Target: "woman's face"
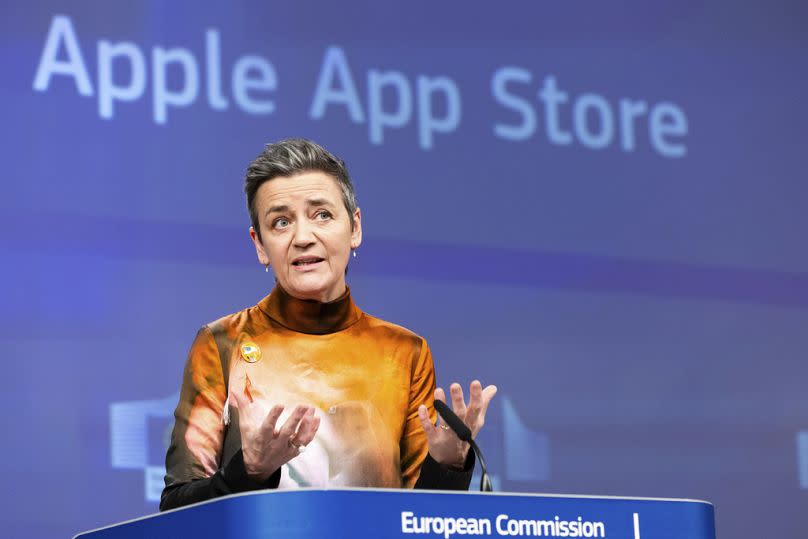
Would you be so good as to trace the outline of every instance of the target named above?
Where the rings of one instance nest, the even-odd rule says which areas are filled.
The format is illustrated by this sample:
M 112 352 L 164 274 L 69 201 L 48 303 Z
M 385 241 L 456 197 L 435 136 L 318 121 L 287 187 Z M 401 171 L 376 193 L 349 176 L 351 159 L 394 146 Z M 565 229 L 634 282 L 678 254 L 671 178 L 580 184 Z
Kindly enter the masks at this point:
M 309 171 L 288 177 L 276 177 L 263 183 L 256 193 L 255 202 L 261 239 L 251 227 L 250 235 L 255 245 L 259 261 L 263 266 L 269 263 L 280 286 L 291 295 L 300 299 L 313 299 L 326 302 L 336 299 L 345 292 L 345 272 L 351 251 L 361 244 L 361 216 L 358 208 L 353 216 L 349 215 L 343 203 L 340 189 L 335 179 L 321 171 Z M 351 219 L 355 224 L 352 232 Z

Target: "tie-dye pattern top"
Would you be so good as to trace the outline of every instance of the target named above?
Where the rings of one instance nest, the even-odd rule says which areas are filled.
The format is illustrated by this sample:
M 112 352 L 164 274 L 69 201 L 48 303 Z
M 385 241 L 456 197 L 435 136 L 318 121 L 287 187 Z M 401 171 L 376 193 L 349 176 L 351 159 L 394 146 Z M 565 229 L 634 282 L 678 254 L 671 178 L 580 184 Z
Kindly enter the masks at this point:
M 278 286 L 255 306 L 220 319 L 202 328 L 192 345 L 185 368 L 179 402 L 175 412 L 175 424 L 166 459 L 166 485 L 161 502 L 162 510 L 230 493 L 260 488 L 314 486 L 401 487 L 467 489 L 474 460 L 468 459 L 465 470 L 458 472 L 438 466 L 428 455 L 426 438 L 417 415 L 418 406 L 425 403 L 434 422 L 433 392 L 436 384 L 431 354 L 425 340 L 406 329 L 363 313 L 352 301 L 349 289 L 336 301 L 327 303 L 293 298 Z M 264 484 L 255 483 L 244 471 L 237 411 L 227 400 L 228 389 L 242 390 L 249 382 L 268 410 L 277 403 L 286 407 L 278 423 L 280 426 L 297 403 L 313 405 L 321 421 L 316 436 L 304 452 L 287 463 Z

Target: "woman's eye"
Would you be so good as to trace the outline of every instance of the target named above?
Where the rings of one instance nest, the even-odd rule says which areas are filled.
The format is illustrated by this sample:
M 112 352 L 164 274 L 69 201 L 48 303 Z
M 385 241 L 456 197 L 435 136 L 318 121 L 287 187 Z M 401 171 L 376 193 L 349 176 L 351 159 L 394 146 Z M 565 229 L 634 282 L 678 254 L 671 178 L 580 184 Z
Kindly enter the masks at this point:
M 326 220 L 331 218 L 331 216 L 330 212 L 324 210 L 320 211 L 316 214 L 317 218 L 321 220 Z
M 287 227 L 289 224 L 289 220 L 285 218 L 279 218 L 273 221 L 273 228 L 278 229 Z

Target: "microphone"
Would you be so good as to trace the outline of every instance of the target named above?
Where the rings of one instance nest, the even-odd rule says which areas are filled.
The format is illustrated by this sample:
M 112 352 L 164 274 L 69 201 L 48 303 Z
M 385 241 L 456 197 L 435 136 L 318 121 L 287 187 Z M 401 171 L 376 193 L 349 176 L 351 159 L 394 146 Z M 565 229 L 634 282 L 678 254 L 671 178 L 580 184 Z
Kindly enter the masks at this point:
M 472 434 L 470 428 L 442 401 L 435 399 L 434 404 L 436 410 L 440 415 L 444 422 L 453 430 L 460 440 L 469 443 L 481 465 L 481 474 L 480 491 L 485 492 L 493 492 L 493 488 L 487 471 L 487 467 L 481 451 L 476 443 L 472 438 Z

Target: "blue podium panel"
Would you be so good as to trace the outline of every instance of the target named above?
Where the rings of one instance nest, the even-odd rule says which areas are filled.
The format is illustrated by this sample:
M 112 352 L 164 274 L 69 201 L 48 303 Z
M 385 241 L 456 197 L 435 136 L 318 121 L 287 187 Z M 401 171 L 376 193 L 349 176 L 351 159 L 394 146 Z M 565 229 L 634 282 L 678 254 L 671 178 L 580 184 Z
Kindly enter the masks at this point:
M 591 537 L 621 539 L 714 539 L 714 512 L 711 503 L 688 500 L 540 495 L 531 495 L 366 489 L 303 489 L 282 491 L 261 491 L 230 496 L 80 534 L 76 537 L 90 539 L 169 538 L 302 539 L 345 538 L 358 539 L 440 537 L 445 539 L 471 537 Z

